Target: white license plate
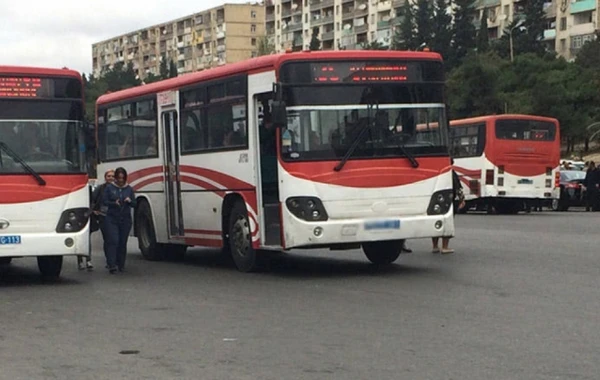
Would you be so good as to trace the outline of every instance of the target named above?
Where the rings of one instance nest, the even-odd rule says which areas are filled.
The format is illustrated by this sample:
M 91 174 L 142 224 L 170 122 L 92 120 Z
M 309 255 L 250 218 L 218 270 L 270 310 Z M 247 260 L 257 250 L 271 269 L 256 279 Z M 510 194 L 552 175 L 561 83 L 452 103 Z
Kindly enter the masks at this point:
M 19 235 L 12 235 L 10 236 L 0 236 L 0 245 L 8 245 L 21 244 L 21 236 Z
M 364 226 L 365 230 L 377 230 L 396 229 L 400 229 L 400 220 L 382 220 L 380 221 L 375 221 L 365 222 Z

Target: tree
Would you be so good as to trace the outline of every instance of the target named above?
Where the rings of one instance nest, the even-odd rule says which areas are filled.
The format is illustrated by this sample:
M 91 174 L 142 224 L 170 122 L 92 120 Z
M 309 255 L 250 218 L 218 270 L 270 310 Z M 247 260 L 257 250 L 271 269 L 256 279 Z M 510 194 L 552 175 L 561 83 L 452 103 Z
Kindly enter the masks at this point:
M 397 27 L 394 33 L 392 44 L 391 46 L 393 50 L 416 50 L 419 45 L 416 39 L 416 34 L 415 27 L 413 6 L 411 0 L 407 0 L 401 10 L 400 16 L 402 20 L 399 27 Z
M 275 47 L 267 36 L 263 36 L 258 39 L 257 46 L 257 56 L 262 56 L 271 54 L 275 51 Z
M 433 30 L 433 36 L 431 44 L 432 50 L 441 54 L 445 61 L 449 60 L 452 37 L 452 31 L 451 27 L 452 21 L 452 17 L 447 10 L 447 0 L 436 0 L 434 7 Z M 445 67 L 449 68 L 450 67 L 447 63 Z
M 161 76 L 154 75 L 152 72 L 148 73 L 144 79 L 143 83 L 148 84 L 159 81 L 163 79 Z
M 433 11 L 430 0 L 417 0 L 416 8 L 414 16 L 414 21 L 416 29 L 416 41 L 419 46 L 423 44 L 430 46 L 433 34 L 432 22 L 433 16 Z
M 526 32 L 523 39 L 525 51 L 534 53 L 542 56 L 545 52 L 545 48 L 543 42 L 543 34 L 545 29 L 546 19 L 546 14 L 544 8 L 545 0 L 527 0 L 524 7 L 525 18 L 523 22 Z
M 177 66 L 174 61 L 171 60 L 169 64 L 169 78 L 173 78 L 178 76 L 178 71 Z
M 169 63 L 166 56 L 161 56 L 161 60 L 159 68 L 159 75 L 161 79 L 165 79 L 169 78 Z
M 453 46 L 455 63 L 460 63 L 465 56 L 476 47 L 475 37 L 476 33 L 475 27 L 472 22 L 472 16 L 475 11 L 475 0 L 454 0 L 454 22 L 453 33 L 454 37 Z
M 362 45 L 363 50 L 388 50 L 388 47 L 384 45 L 384 44 L 378 41 L 373 41 L 369 43 L 367 43 Z
M 596 40 L 586 42 L 581 48 L 577 54 L 575 63 L 583 68 L 600 70 L 600 32 L 596 32 Z
M 477 35 L 477 52 L 481 53 L 485 52 L 489 50 L 489 41 L 488 26 L 487 22 L 488 14 L 487 9 L 484 9 L 483 12 L 480 24 L 480 28 Z
M 315 51 L 320 50 L 321 46 L 321 42 L 318 37 L 319 33 L 319 28 L 313 28 L 312 33 L 311 39 L 310 41 L 309 48 L 311 51 Z

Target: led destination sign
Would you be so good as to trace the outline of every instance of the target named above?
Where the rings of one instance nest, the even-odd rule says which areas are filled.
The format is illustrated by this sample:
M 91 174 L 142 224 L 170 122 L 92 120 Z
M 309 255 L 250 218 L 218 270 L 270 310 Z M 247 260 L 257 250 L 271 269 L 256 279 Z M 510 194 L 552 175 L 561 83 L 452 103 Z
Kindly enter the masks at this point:
M 81 81 L 75 78 L 26 76 L 10 75 L 0 75 L 0 99 L 4 98 L 17 99 L 48 98 L 65 98 L 80 99 L 82 96 Z

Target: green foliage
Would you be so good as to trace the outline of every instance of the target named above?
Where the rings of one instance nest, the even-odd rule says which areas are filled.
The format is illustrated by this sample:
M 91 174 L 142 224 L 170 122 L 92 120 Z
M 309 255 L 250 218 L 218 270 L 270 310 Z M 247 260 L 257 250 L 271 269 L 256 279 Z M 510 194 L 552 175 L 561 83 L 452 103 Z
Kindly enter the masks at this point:
M 489 50 L 489 44 L 488 25 L 487 21 L 488 13 L 487 9 L 484 9 L 480 23 L 480 27 L 477 33 L 477 53 L 483 53 Z
M 433 27 L 431 21 L 434 15 L 432 6 L 430 0 L 417 0 L 414 21 L 415 19 L 416 35 L 416 39 L 417 45 L 424 44 L 430 46 L 433 34 Z
M 262 36 L 264 37 L 259 38 L 257 42 L 257 56 L 262 56 L 272 54 L 275 50 L 275 45 L 271 43 L 269 38 L 266 36 Z
M 476 43 L 475 39 L 476 35 L 476 29 L 472 22 L 472 15 L 475 11 L 475 0 L 454 0 L 454 19 L 453 32 L 454 36 L 453 43 L 454 55 L 453 59 L 456 64 L 460 63 L 466 55 L 476 47 Z
M 362 47 L 363 50 L 388 50 L 388 47 L 382 43 L 377 41 L 373 41 L 367 44 L 363 44 Z
M 321 49 L 321 42 L 318 37 L 319 32 L 319 28 L 315 28 L 312 30 L 312 34 L 310 42 L 309 47 L 311 51 L 316 51 Z
M 414 11 L 411 0 L 407 0 L 401 9 L 401 15 L 398 16 L 402 18 L 402 20 L 399 27 L 397 27 L 394 33 L 391 48 L 394 50 L 415 50 L 419 45 L 416 38 L 415 21 Z
M 545 48 L 543 42 L 543 33 L 545 29 L 546 21 L 547 16 L 543 6 L 544 6 L 545 0 L 527 0 L 525 3 L 524 12 L 525 18 L 523 22 L 523 25 L 526 31 L 523 36 L 524 51 L 535 53 L 542 56 L 545 52 Z
M 168 60 L 166 56 L 161 56 L 161 60 L 159 68 L 159 74 L 162 80 L 163 79 L 167 79 L 169 76 L 169 65 L 170 61 Z
M 436 0 L 434 6 L 433 29 L 433 35 L 431 43 L 431 50 L 441 54 L 445 62 L 449 61 L 453 36 L 451 27 L 452 17 L 447 11 L 447 0 Z
M 600 70 L 600 32 L 596 32 L 596 39 L 593 41 L 589 41 L 584 44 L 579 52 L 578 52 L 576 60 L 576 64 L 583 68 L 591 69 Z
M 171 59 L 169 66 L 169 78 L 173 78 L 178 76 L 178 72 L 177 65 Z

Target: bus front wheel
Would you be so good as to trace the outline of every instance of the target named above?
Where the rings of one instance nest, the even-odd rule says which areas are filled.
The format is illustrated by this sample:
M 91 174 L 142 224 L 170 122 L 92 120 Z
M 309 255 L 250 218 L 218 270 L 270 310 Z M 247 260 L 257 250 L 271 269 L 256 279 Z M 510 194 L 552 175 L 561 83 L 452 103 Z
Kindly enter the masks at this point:
M 388 265 L 394 262 L 399 256 L 401 251 L 402 245 L 402 240 L 394 240 L 392 241 L 384 241 L 365 243 L 362 244 L 362 248 L 368 260 L 377 265 Z
M 240 272 L 251 272 L 258 269 L 258 264 L 257 255 L 252 245 L 252 237 L 250 225 L 246 208 L 243 202 L 237 201 L 233 206 L 230 213 L 229 222 L 229 227 L 227 236 L 228 244 L 232 259 Z
M 149 204 L 145 201 L 141 201 L 136 216 L 136 226 L 137 230 L 136 233 L 138 240 L 138 245 L 143 257 L 147 260 L 154 261 L 162 260 L 164 258 L 162 246 L 157 241 L 151 212 Z
M 40 272 L 43 277 L 50 278 L 59 278 L 62 269 L 63 257 L 61 256 L 41 256 L 37 258 L 38 266 Z

